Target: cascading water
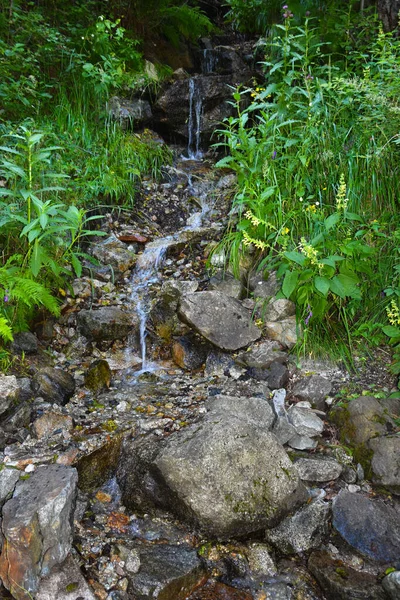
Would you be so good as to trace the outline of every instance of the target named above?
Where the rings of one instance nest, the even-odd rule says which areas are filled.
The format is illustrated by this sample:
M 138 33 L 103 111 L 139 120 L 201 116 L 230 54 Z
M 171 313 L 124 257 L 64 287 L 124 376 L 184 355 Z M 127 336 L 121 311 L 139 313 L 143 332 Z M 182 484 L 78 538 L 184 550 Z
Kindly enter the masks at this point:
M 218 53 L 212 48 L 207 48 L 203 50 L 202 73 L 207 75 L 212 73 L 215 71 L 218 61 Z
M 189 81 L 189 109 L 188 132 L 188 158 L 192 160 L 199 160 L 202 158 L 202 154 L 200 150 L 201 132 L 202 110 L 202 100 L 200 90 L 194 78 L 190 78 Z
M 139 319 L 139 330 L 141 354 L 142 364 L 140 373 L 151 369 L 151 365 L 146 361 L 146 325 L 151 302 L 150 295 L 150 286 L 158 281 L 158 270 L 161 265 L 166 253 L 168 246 L 172 242 L 172 237 L 162 238 L 147 246 L 143 254 L 139 256 L 131 282 L 132 291 L 131 296 L 131 301 L 134 306 Z

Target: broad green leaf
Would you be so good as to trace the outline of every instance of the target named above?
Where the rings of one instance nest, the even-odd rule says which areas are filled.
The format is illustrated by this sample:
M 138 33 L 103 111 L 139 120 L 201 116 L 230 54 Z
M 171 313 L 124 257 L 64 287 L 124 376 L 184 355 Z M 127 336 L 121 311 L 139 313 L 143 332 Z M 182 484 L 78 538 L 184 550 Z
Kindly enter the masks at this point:
M 316 276 L 314 279 L 314 284 L 317 291 L 321 293 L 324 297 L 328 294 L 330 287 L 330 282 L 328 278 L 320 276 Z
M 355 213 L 351 213 L 347 212 L 345 214 L 346 219 L 348 219 L 354 221 L 364 222 L 364 219 L 359 215 Z
M 342 216 L 338 213 L 333 213 L 333 214 L 326 218 L 324 222 L 326 230 L 328 231 L 334 227 L 340 220 Z
M 306 257 L 302 254 L 296 251 L 290 251 L 288 252 L 284 252 L 284 256 L 289 260 L 298 264 L 302 267 L 304 265 L 306 261 Z
M 400 337 L 400 327 L 397 327 L 392 325 L 388 325 L 383 327 L 382 328 L 383 333 L 389 337 L 393 338 L 398 337 Z
M 297 283 L 298 279 L 299 273 L 298 271 L 287 271 L 282 285 L 282 291 L 286 298 L 289 298 L 296 288 Z
M 30 260 L 30 268 L 34 276 L 37 277 L 41 268 L 43 264 L 43 259 L 45 258 L 46 254 L 44 250 L 40 245 L 36 239 L 33 249 Z
M 344 274 L 340 274 L 332 278 L 330 282 L 330 288 L 333 293 L 337 295 L 343 299 L 347 297 L 351 297 L 357 299 L 361 299 L 361 293 L 357 286 L 357 278 L 351 277 Z

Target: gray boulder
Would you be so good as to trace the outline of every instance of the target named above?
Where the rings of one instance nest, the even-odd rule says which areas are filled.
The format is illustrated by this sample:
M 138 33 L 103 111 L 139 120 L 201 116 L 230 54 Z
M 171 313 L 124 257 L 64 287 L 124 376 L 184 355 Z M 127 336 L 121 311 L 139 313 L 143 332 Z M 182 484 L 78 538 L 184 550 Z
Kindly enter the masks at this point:
M 38 350 L 38 342 L 37 338 L 33 333 L 29 332 L 19 332 L 14 335 L 14 339 L 11 345 L 11 349 L 13 353 L 20 354 L 24 353 L 26 355 L 36 354 Z
M 127 337 L 133 328 L 133 315 L 123 311 L 115 307 L 104 307 L 94 310 L 83 310 L 78 313 L 77 318 L 78 326 L 81 332 L 87 339 L 95 341 L 112 341 Z
M 313 548 L 317 548 L 322 542 L 328 530 L 328 525 L 329 505 L 320 501 L 316 501 L 301 509 L 292 516 L 287 517 L 275 528 L 266 530 L 266 540 L 274 545 L 280 551 L 285 554 L 289 554 L 305 552 Z
M 316 551 L 311 556 L 308 563 L 308 568 L 315 577 L 323 590 L 328 600 L 387 600 L 387 596 L 382 588 L 379 584 L 376 577 L 365 570 L 358 571 L 342 562 L 344 561 L 333 558 L 326 551 Z
M 400 495 L 400 436 L 392 436 L 380 437 L 372 439 L 368 442 L 368 447 L 373 451 L 373 455 L 371 465 L 374 483 L 385 486 L 394 493 Z
M 280 283 L 277 281 L 276 272 L 274 271 L 269 272 L 267 271 L 263 273 L 261 272 L 256 272 L 251 274 L 249 278 L 248 283 L 249 290 L 253 293 L 256 298 L 264 298 L 262 299 L 270 298 L 276 295 L 280 288 Z
M 129 582 L 128 591 L 134 598 L 143 599 L 162 600 L 166 599 L 185 600 L 204 578 L 204 570 L 195 550 L 183 545 L 172 546 L 167 544 L 151 546 L 141 545 L 136 547 L 138 558 L 135 567 L 128 576 Z
M 10 468 L 4 467 L 0 472 L 0 509 L 7 500 L 11 498 L 17 483 L 19 480 L 21 473 L 20 471 L 14 468 Z
M 112 267 L 113 279 L 117 280 L 122 277 L 127 270 L 131 269 L 135 262 L 135 255 L 133 251 L 128 250 L 126 244 L 117 239 L 113 234 L 112 236 L 99 242 L 92 247 L 91 253 L 102 265 Z
M 296 460 L 294 464 L 298 472 L 300 477 L 303 481 L 318 482 L 325 482 L 337 479 L 340 475 L 343 469 L 342 465 L 335 460 L 330 458 L 301 458 Z
M 321 410 L 325 409 L 324 399 L 331 393 L 332 388 L 332 384 L 325 378 L 318 375 L 311 375 L 313 376 L 303 378 L 294 384 L 292 394 L 302 401 L 309 401 L 312 405 Z
M 200 292 L 184 296 L 181 300 L 179 308 L 179 317 L 209 341 L 223 350 L 236 350 L 248 345 L 261 337 L 261 330 L 253 324 L 250 312 L 243 307 L 238 301 L 217 291 Z
M 14 403 L 18 402 L 20 393 L 20 386 L 17 379 L 14 375 L 8 376 L 0 375 L 0 415 L 7 411 Z
M 36 596 L 36 600 L 75 600 L 79 598 L 79 600 L 96 600 L 96 597 L 90 589 L 81 572 L 78 565 L 70 554 L 61 565 L 57 565 L 51 570 L 50 574 L 41 580 Z
M 378 400 L 373 397 L 367 396 L 362 396 L 348 402 L 347 406 L 334 409 L 332 416 L 334 420 L 340 428 L 342 437 L 349 443 L 357 445 L 367 443 L 370 439 L 390 433 L 395 430 L 396 424 Z
M 382 584 L 384 589 L 388 595 L 391 600 L 398 600 L 400 597 L 400 571 L 394 571 L 389 574 L 382 580 Z
M 50 367 L 46 367 L 36 373 L 32 381 L 32 386 L 36 395 L 41 397 L 46 401 L 63 405 L 65 405 L 75 392 L 75 380 L 71 374 L 63 370 Z
M 372 500 L 360 494 L 353 494 L 343 489 L 333 502 L 333 526 L 348 543 L 367 558 L 382 563 L 400 564 L 400 511 L 377 500 Z
M 300 436 L 314 437 L 318 436 L 322 433 L 324 426 L 323 422 L 310 408 L 293 405 L 287 412 L 289 421 L 293 426 L 296 432 Z
M 266 401 L 260 398 L 238 398 L 216 397 L 207 404 L 209 412 L 205 419 L 171 436 L 163 443 L 157 445 L 149 438 L 125 445 L 118 475 L 125 505 L 147 509 L 153 504 L 166 508 L 183 519 L 197 525 L 211 536 L 221 539 L 248 534 L 274 525 L 297 506 L 306 500 L 307 493 L 286 453 L 273 434 L 268 431 L 274 417 L 271 409 Z
M 120 124 L 123 129 L 136 128 L 144 125 L 150 121 L 152 117 L 152 113 L 150 105 L 147 100 L 139 99 L 133 99 L 131 100 L 114 96 L 107 102 L 107 109 L 111 117 L 120 123 Z
M 276 340 L 285 347 L 291 349 L 297 343 L 300 332 L 300 329 L 297 324 L 296 317 L 292 316 L 279 321 L 266 321 L 264 325 L 267 336 L 272 340 Z
M 77 489 L 78 476 L 75 469 L 60 465 L 49 465 L 37 469 L 28 479 L 18 482 L 12 498 L 4 505 L 2 513 L 2 530 L 4 541 L 2 552 L 0 556 L 0 576 L 5 586 L 17 600 L 26 600 L 27 593 L 35 594 L 39 585 L 40 578 L 49 575 L 52 568 L 65 560 L 70 550 L 72 542 L 72 521 Z
M 264 321 L 280 321 L 296 314 L 296 307 L 294 303 L 289 300 L 285 299 L 276 299 L 270 301 L 266 308 L 264 316 Z
M 208 288 L 211 291 L 215 290 L 225 294 L 226 295 L 235 298 L 239 300 L 243 297 L 244 293 L 243 285 L 241 281 L 237 279 L 232 275 L 221 270 L 214 275 L 210 280 Z
M 252 368 L 267 369 L 274 362 L 279 362 L 283 364 L 288 361 L 288 354 L 282 350 L 281 345 L 275 341 L 267 340 L 251 347 L 248 351 L 239 353 L 235 360 L 238 364 Z

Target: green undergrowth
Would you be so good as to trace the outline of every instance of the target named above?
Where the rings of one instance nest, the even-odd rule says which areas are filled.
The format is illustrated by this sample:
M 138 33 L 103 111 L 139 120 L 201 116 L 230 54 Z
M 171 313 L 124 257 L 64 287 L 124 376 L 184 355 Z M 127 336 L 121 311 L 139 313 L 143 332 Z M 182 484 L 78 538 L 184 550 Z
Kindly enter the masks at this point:
M 302 355 L 325 353 L 339 355 L 349 364 L 361 348 L 390 341 L 396 348 L 400 346 L 399 224 L 400 172 L 400 40 L 394 33 L 384 33 L 374 13 L 352 22 L 351 12 L 342 13 L 334 47 L 323 33 L 320 20 L 308 16 L 300 21 L 289 6 L 283 10 L 282 19 L 263 40 L 264 78 L 254 82 L 253 87 L 236 89 L 232 101 L 236 114 L 226 120 L 219 132 L 220 140 L 215 146 L 226 153 L 216 166 L 232 169 L 237 174 L 237 190 L 231 213 L 231 224 L 222 246 L 233 270 L 239 273 L 241 265 L 250 256 L 255 267 L 262 271 L 276 270 L 281 286 L 279 297 L 295 301 L 298 321 L 303 333 L 296 349 Z M 394 371 L 400 372 L 400 351 L 395 351 Z

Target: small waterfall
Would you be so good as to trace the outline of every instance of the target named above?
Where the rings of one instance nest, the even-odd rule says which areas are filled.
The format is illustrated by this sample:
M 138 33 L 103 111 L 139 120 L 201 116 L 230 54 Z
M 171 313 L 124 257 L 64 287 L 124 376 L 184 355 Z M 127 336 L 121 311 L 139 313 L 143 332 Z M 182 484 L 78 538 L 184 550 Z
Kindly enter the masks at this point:
M 150 309 L 151 301 L 149 293 L 151 284 L 158 282 L 158 270 L 162 263 L 169 245 L 174 238 L 170 237 L 162 238 L 148 245 L 142 255 L 139 256 L 133 275 L 131 283 L 132 290 L 131 297 L 131 302 L 135 305 L 135 309 L 139 319 L 139 326 L 140 342 L 142 363 L 141 372 L 148 370 L 152 367 L 146 362 L 146 327 L 148 314 Z
M 194 78 L 189 78 L 189 109 L 188 132 L 188 158 L 192 160 L 199 160 L 202 158 L 202 154 L 200 150 L 201 126 L 202 114 L 202 100 L 199 87 L 196 84 Z
M 202 69 L 202 74 L 209 74 L 214 73 L 217 66 L 218 60 L 218 53 L 212 48 L 207 48 L 203 50 Z

